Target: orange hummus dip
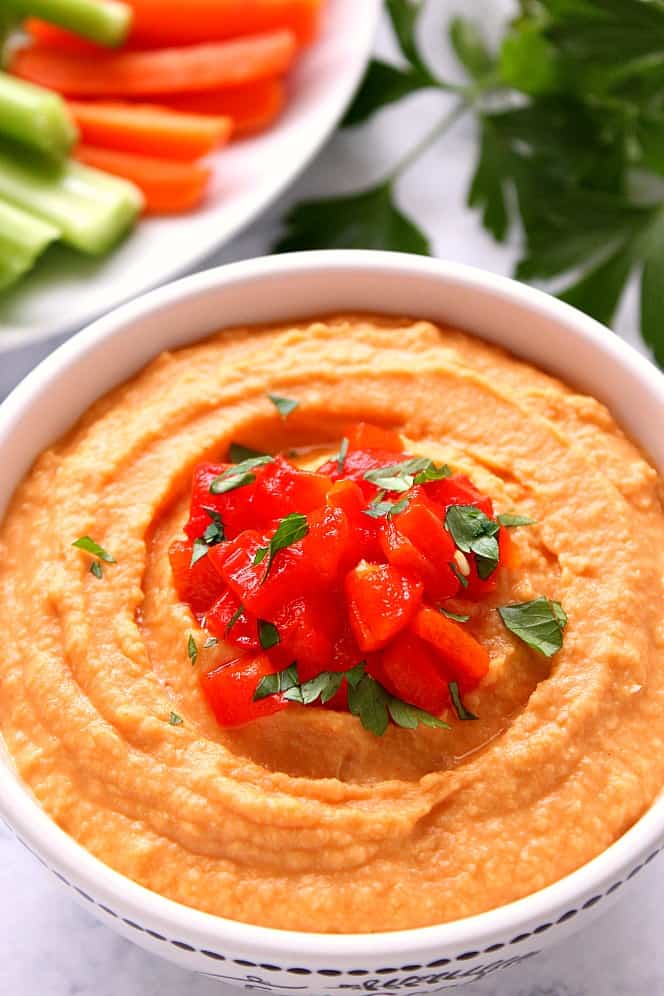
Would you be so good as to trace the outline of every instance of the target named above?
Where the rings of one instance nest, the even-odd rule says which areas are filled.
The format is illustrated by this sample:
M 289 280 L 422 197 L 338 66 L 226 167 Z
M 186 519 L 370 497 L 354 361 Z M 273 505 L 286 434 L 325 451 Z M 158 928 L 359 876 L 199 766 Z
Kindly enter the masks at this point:
M 600 403 L 468 335 L 421 321 L 345 316 L 287 326 L 225 331 L 197 345 L 160 356 L 136 377 L 98 402 L 66 437 L 42 455 L 19 488 L 0 530 L 0 628 L 5 638 L 0 670 L 0 730 L 21 777 L 56 823 L 103 862 L 152 890 L 201 911 L 269 927 L 326 932 L 369 932 L 431 925 L 478 913 L 527 895 L 579 867 L 611 844 L 645 812 L 664 784 L 664 518 L 661 479 Z M 167 548 L 186 518 L 192 470 L 201 459 L 223 459 L 231 441 L 271 452 L 301 447 L 334 454 L 347 422 L 358 419 L 399 428 L 412 451 L 446 462 L 493 497 L 498 512 L 517 509 L 537 523 L 513 532 L 522 567 L 502 574 L 495 594 L 473 606 L 469 630 L 490 651 L 490 674 L 465 702 L 481 719 L 469 724 L 448 716 L 451 730 L 390 728 L 382 738 L 369 733 L 350 713 L 296 706 L 238 729 L 220 729 L 206 703 L 186 648 L 191 633 L 201 649 L 206 637 L 174 590 Z M 561 601 L 569 618 L 562 650 L 550 660 L 532 651 L 504 627 L 495 607 L 543 596 Z M 86 533 L 114 555 L 100 579 L 89 572 L 90 557 L 71 544 Z M 285 422 L 266 398 L 268 391 L 298 398 L 298 409 Z M 200 654 L 224 657 L 222 644 Z

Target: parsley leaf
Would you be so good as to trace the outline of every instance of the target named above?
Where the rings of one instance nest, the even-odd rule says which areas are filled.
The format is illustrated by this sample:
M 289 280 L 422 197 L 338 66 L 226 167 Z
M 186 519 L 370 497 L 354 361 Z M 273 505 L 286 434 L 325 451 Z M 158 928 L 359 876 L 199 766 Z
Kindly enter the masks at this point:
M 516 513 L 502 513 L 497 516 L 497 522 L 502 526 L 508 528 L 513 528 L 521 526 L 527 526 L 535 524 L 536 520 L 529 518 L 528 516 L 520 515 Z
M 286 700 L 305 705 L 311 705 L 320 699 L 321 705 L 330 701 L 339 690 L 344 679 L 348 685 L 348 700 L 350 712 L 359 718 L 364 728 L 379 736 L 386 732 L 390 716 L 396 725 L 408 729 L 414 729 L 419 725 L 442 729 L 449 729 L 448 724 L 423 710 L 395 698 L 378 682 L 366 673 L 365 663 L 361 663 L 348 671 L 336 672 L 325 671 L 300 685 L 296 663 L 276 674 L 267 675 L 260 680 L 253 698 L 257 701 L 274 694 L 282 694 Z
M 381 490 L 370 504 L 362 510 L 364 514 L 375 519 L 384 518 L 390 518 L 406 510 L 409 504 L 411 499 L 408 495 L 399 501 L 393 502 L 384 500 L 385 491 Z
M 171 710 L 169 718 L 169 724 L 174 726 L 178 726 L 183 725 L 183 720 L 181 716 Z
M 275 555 L 281 550 L 301 540 L 309 534 L 309 528 L 306 515 L 299 513 L 291 513 L 281 519 L 276 530 L 267 547 L 262 547 L 257 550 L 253 562 L 254 566 L 259 564 L 270 554 L 262 584 L 266 580 L 272 565 Z
M 448 507 L 444 523 L 452 536 L 458 549 L 465 553 L 474 552 L 479 578 L 486 579 L 497 569 L 499 558 L 499 548 L 496 536 L 501 526 L 473 505 L 453 505 Z
M 512 604 L 498 608 L 499 615 L 507 628 L 526 644 L 545 656 L 551 657 L 561 649 L 563 644 L 563 631 L 567 623 L 567 617 L 559 602 L 551 601 L 543 596 L 528 602 Z
M 298 671 L 295 663 L 280 672 L 264 676 L 259 682 L 253 696 L 253 701 L 259 701 L 274 694 L 282 693 L 299 685 Z
M 253 470 L 258 467 L 273 461 L 273 456 L 265 455 L 247 459 L 225 471 L 211 482 L 209 490 L 211 494 L 220 495 L 252 483 L 256 480 Z
M 484 79 L 495 70 L 496 61 L 490 52 L 483 35 L 474 21 L 458 16 L 452 19 L 449 29 L 449 38 L 457 58 L 472 78 L 480 81 Z
M 98 560 L 93 560 L 91 564 L 89 569 L 92 574 L 98 579 L 103 579 L 103 567 L 102 563 Z
M 241 617 L 244 613 L 244 606 L 240 605 L 231 618 L 228 623 L 225 630 L 225 634 L 228 634 L 231 629 Z
M 211 636 L 206 639 L 203 648 L 205 650 L 213 648 L 217 646 L 219 641 L 216 637 Z
M 251 460 L 268 455 L 266 454 L 238 443 L 230 443 L 228 458 L 232 464 L 239 464 L 247 460 Z
M 225 537 L 223 522 L 219 513 L 213 508 L 202 506 L 203 509 L 212 520 L 205 530 L 202 536 L 197 538 L 194 542 L 191 555 L 190 567 L 193 567 L 201 558 L 207 554 L 209 548 L 224 541 Z
M 402 69 L 380 60 L 372 60 L 356 95 L 343 121 L 343 126 L 349 127 L 362 123 L 372 116 L 376 111 L 413 93 L 435 85 L 429 74 L 413 67 Z
M 399 463 L 373 469 L 365 472 L 364 479 L 385 491 L 398 492 L 406 492 L 412 488 L 416 479 L 416 475 L 429 470 L 433 465 L 432 461 L 425 457 L 416 457 Z
M 90 537 L 86 535 L 76 540 L 71 546 L 82 550 L 91 554 L 95 557 L 104 562 L 109 564 L 113 564 L 117 563 L 114 557 Z
M 438 466 L 431 460 L 430 465 L 415 475 L 414 479 L 414 483 L 419 485 L 437 481 L 450 477 L 452 472 L 449 466 L 445 464 Z
M 477 720 L 479 717 L 474 714 L 466 708 L 462 700 L 459 688 L 458 683 L 453 681 L 448 683 L 448 687 L 453 706 L 457 716 L 460 720 L 465 721 Z
M 454 561 L 450 561 L 449 566 L 455 576 L 463 588 L 468 588 L 469 584 L 468 579 L 462 574 L 457 565 Z
M 438 611 L 445 616 L 450 619 L 457 622 L 462 623 L 468 622 L 471 618 L 470 615 L 464 614 L 458 614 L 450 611 L 441 606 L 438 606 Z
M 349 441 L 345 436 L 341 441 L 337 461 L 338 474 L 343 474 L 345 461 L 348 451 Z
M 280 643 L 280 635 L 276 626 L 271 622 L 263 620 L 258 620 L 258 632 L 260 645 L 264 650 L 268 650 Z
M 275 407 L 282 418 L 285 419 L 294 411 L 299 407 L 299 401 L 281 396 L 272 394 L 268 394 L 267 397 Z
M 188 638 L 187 645 L 187 654 L 193 666 L 197 663 L 199 652 L 194 636 L 190 633 Z
M 426 236 L 395 206 L 392 181 L 353 195 L 304 202 L 294 207 L 285 218 L 285 234 L 275 247 L 275 251 L 282 252 L 324 248 L 364 248 L 389 249 L 427 255 L 431 250 Z
M 423 0 L 387 0 L 387 10 L 401 51 L 410 64 L 415 67 L 425 76 L 432 78 L 427 67 L 420 54 L 416 36 L 419 18 L 424 6 Z

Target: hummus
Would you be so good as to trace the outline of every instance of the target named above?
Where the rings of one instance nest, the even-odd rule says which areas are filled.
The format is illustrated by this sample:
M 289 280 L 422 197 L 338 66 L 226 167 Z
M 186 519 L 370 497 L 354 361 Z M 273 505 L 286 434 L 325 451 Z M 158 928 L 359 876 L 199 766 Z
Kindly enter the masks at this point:
M 56 823 L 108 865 L 158 893 L 198 909 L 255 924 L 309 931 L 362 932 L 411 928 L 468 916 L 525 896 L 571 872 L 610 845 L 644 813 L 664 784 L 664 516 L 658 475 L 601 404 L 466 334 L 419 321 L 350 316 L 277 328 L 228 330 L 194 346 L 164 355 L 96 404 L 65 438 L 42 455 L 18 490 L 0 531 L 0 630 L 5 636 L 0 672 L 0 728 L 21 777 Z M 496 593 L 474 608 L 469 631 L 490 650 L 491 673 L 466 702 L 480 722 L 462 723 L 451 717 L 452 730 L 390 728 L 383 738 L 369 734 L 351 714 L 296 706 L 240 729 L 222 730 L 213 719 L 186 651 L 190 632 L 201 648 L 206 638 L 174 591 L 167 550 L 186 518 L 192 470 L 200 460 L 223 458 L 232 440 L 271 452 L 304 446 L 336 453 L 345 423 L 359 419 L 400 428 L 410 451 L 447 462 L 493 498 L 498 512 L 517 510 L 537 523 L 512 532 L 523 562 L 518 571 L 502 572 Z M 569 617 L 562 650 L 551 661 L 534 652 L 504 628 L 495 606 L 542 596 L 561 601 Z M 100 579 L 89 572 L 90 558 L 71 544 L 87 533 L 117 558 Z M 297 398 L 300 407 L 284 422 L 266 398 L 267 391 Z M 223 646 L 200 652 L 223 658 Z

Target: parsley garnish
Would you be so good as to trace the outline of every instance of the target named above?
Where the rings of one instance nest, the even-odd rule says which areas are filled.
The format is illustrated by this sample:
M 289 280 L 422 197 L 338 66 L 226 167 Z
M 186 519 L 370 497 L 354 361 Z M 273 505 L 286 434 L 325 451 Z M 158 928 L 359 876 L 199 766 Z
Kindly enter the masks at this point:
M 350 670 L 339 672 L 323 672 L 307 682 L 300 684 L 295 663 L 281 672 L 266 676 L 259 681 L 254 697 L 255 702 L 272 694 L 282 694 L 286 700 L 309 705 L 320 699 L 322 705 L 333 699 L 345 678 L 348 684 L 348 700 L 350 712 L 359 718 L 364 728 L 379 736 L 384 734 L 388 726 L 390 716 L 397 726 L 408 729 L 415 729 L 419 725 L 442 729 L 449 729 L 449 725 L 425 711 L 395 698 L 378 682 L 366 672 L 365 664 L 361 663 Z
M 458 614 L 450 611 L 441 606 L 438 606 L 438 611 L 445 616 L 450 619 L 459 623 L 464 623 L 470 620 L 470 615 L 464 614 Z
M 409 495 L 396 502 L 384 501 L 385 490 L 381 490 L 370 504 L 363 510 L 364 514 L 376 519 L 383 518 L 390 518 L 406 510 L 409 504 L 411 499 Z
M 525 516 L 514 513 L 502 513 L 496 517 L 499 524 L 504 527 L 509 528 L 513 528 L 523 526 L 527 526 L 535 524 L 536 520 Z
M 225 471 L 213 480 L 209 489 L 212 494 L 219 495 L 253 483 L 256 479 L 253 469 L 273 461 L 273 456 L 265 455 L 247 459 Z
M 376 185 L 352 194 L 299 203 L 287 215 L 278 249 L 369 248 L 429 253 L 433 250 L 425 233 L 398 208 L 397 183 L 430 144 L 437 142 L 461 114 L 474 114 L 478 139 L 476 163 L 468 193 L 468 204 L 479 211 L 485 228 L 502 243 L 517 229 L 523 233 L 524 254 L 516 269 L 517 278 L 566 284 L 560 296 L 608 325 L 633 274 L 640 280 L 642 335 L 664 365 L 664 324 L 661 320 L 661 289 L 664 283 L 664 202 L 659 181 L 664 172 L 661 52 L 664 35 L 664 4 L 659 0 L 520 0 L 520 14 L 508 24 L 494 51 L 486 41 L 482 21 L 456 17 L 450 22 L 449 37 L 467 78 L 461 85 L 442 79 L 426 61 L 418 36 L 421 12 L 427 5 L 406 0 L 389 0 L 388 11 L 401 53 L 400 66 L 373 60 L 345 118 L 347 126 L 363 122 L 382 108 L 426 88 L 434 91 L 441 109 L 428 134 L 403 151 L 396 166 Z M 456 104 L 448 110 L 449 94 L 455 94 Z
M 223 523 L 220 515 L 215 509 L 205 506 L 201 506 L 212 520 L 205 530 L 202 536 L 197 538 L 194 542 L 190 564 L 192 568 L 202 557 L 206 555 L 210 547 L 217 545 L 224 541 L 225 537 Z
M 441 480 L 450 477 L 452 472 L 450 468 L 447 464 L 437 465 L 431 460 L 430 465 L 415 475 L 414 483 L 418 485 Z
M 237 443 L 231 443 L 228 456 L 229 461 L 234 464 L 238 464 L 248 460 L 252 460 L 261 457 L 269 455 Z
M 364 475 L 364 479 L 385 491 L 401 493 L 409 491 L 413 487 L 417 475 L 429 470 L 434 466 L 433 461 L 424 457 L 416 457 L 399 463 L 369 470 Z
M 93 560 L 91 564 L 89 569 L 91 574 L 92 574 L 98 579 L 103 579 L 103 568 L 102 563 L 98 560 Z
M 263 620 L 258 620 L 258 632 L 260 645 L 264 650 L 268 650 L 280 643 L 280 636 L 277 627 L 271 622 Z
M 341 441 L 337 461 L 338 474 L 342 474 L 344 470 L 344 465 L 347 454 L 348 453 L 349 441 L 345 436 Z
M 480 578 L 486 579 L 496 570 L 499 560 L 499 548 L 496 536 L 500 528 L 497 522 L 491 519 L 479 509 L 471 505 L 450 505 L 446 511 L 445 525 L 452 536 L 459 550 L 465 553 L 472 552 L 476 558 L 477 571 Z
M 178 726 L 183 725 L 183 720 L 181 716 L 173 711 L 171 711 L 169 718 L 169 724 L 174 726 Z
M 261 564 L 269 553 L 269 558 L 263 579 L 263 583 L 267 578 L 275 556 L 279 551 L 297 542 L 305 537 L 309 531 L 306 515 L 298 513 L 292 513 L 281 519 L 274 535 L 269 542 L 268 546 L 259 548 L 256 553 L 253 562 L 254 566 Z
M 468 710 L 463 703 L 457 682 L 449 682 L 448 687 L 453 706 L 457 716 L 460 720 L 467 721 L 476 720 L 480 718 Z
M 468 579 L 463 575 L 454 561 L 450 561 L 449 566 L 455 576 L 460 583 L 463 588 L 468 588 L 469 584 Z
M 213 648 L 217 646 L 219 641 L 216 637 L 211 636 L 206 639 L 203 648 L 205 650 Z
M 73 547 L 80 549 L 109 564 L 113 564 L 117 563 L 116 559 L 90 537 L 86 535 L 72 543 Z
M 294 411 L 299 407 L 299 402 L 293 399 L 272 394 L 268 394 L 267 396 L 279 413 L 282 418 L 285 419 Z
M 567 617 L 560 603 L 540 596 L 532 601 L 499 607 L 498 611 L 503 622 L 507 628 L 526 644 L 547 657 L 551 657 L 561 649 L 563 644 L 563 631 L 567 623 Z
M 199 652 L 194 636 L 190 633 L 188 638 L 187 645 L 187 654 L 193 666 L 197 663 Z
M 226 627 L 225 632 L 227 635 L 233 626 L 234 626 L 244 613 L 244 606 L 240 605 L 231 618 Z

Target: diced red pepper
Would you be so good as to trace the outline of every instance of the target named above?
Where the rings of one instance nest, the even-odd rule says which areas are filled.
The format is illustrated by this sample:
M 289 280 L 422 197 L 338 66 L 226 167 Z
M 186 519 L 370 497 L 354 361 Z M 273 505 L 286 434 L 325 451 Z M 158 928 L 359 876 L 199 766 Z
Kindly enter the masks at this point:
M 277 520 L 291 513 L 306 514 L 324 505 L 326 494 L 332 483 L 328 477 L 318 473 L 311 473 L 297 468 L 278 455 L 272 462 L 261 468 L 261 473 L 257 483 L 253 504 L 253 519 L 251 524 L 256 527 L 268 526 Z
M 255 518 L 252 506 L 257 483 L 253 482 L 220 495 L 210 494 L 210 486 L 214 479 L 233 466 L 229 464 L 215 464 L 207 463 L 196 466 L 193 481 L 190 518 L 185 527 L 186 534 L 191 540 L 201 537 L 212 520 L 205 508 L 212 508 L 219 514 L 222 520 L 226 538 L 232 539 L 240 532 L 254 524 Z M 252 473 L 258 479 L 264 467 L 258 467 Z
M 402 438 L 398 431 L 363 422 L 359 422 L 346 427 L 345 436 L 348 440 L 349 451 L 358 450 L 381 450 L 399 454 L 403 452 L 404 447 Z
M 285 708 L 287 704 L 280 695 L 273 695 L 254 702 L 253 696 L 261 679 L 275 670 L 267 656 L 263 654 L 253 657 L 241 657 L 227 662 L 209 671 L 201 673 L 200 681 L 203 692 L 219 724 L 223 727 L 236 727 L 278 712 Z
M 356 482 L 348 480 L 340 480 L 333 485 L 327 495 L 327 501 L 330 506 L 343 509 L 349 522 L 352 540 L 356 547 L 356 562 L 363 559 L 371 561 L 381 559 L 379 541 L 380 521 L 368 516 L 364 511 L 367 507 L 368 501 L 362 490 Z
M 362 651 L 374 651 L 384 646 L 413 619 L 422 599 L 422 583 L 388 564 L 370 564 L 363 562 L 346 575 L 345 592 L 351 626 L 358 645 Z
M 169 555 L 176 591 L 180 600 L 187 603 L 199 620 L 221 595 L 224 588 L 223 580 L 206 555 L 191 566 L 193 543 L 188 540 L 175 540 L 170 546 Z
M 275 616 L 274 623 L 279 633 L 280 643 L 270 652 L 274 659 L 278 658 L 282 667 L 287 667 L 296 660 L 298 667 L 298 674 L 301 681 L 306 681 L 325 670 L 331 670 L 334 635 L 334 609 L 332 600 L 324 597 L 311 595 L 299 597 L 283 605 Z
M 378 656 L 378 662 L 371 667 L 371 672 L 387 689 L 395 697 L 434 714 L 441 714 L 449 704 L 449 697 L 447 681 L 442 671 L 440 663 L 430 645 L 408 630 L 398 634 L 395 638 Z
M 231 590 L 227 589 L 207 613 L 205 619 L 206 629 L 218 639 L 232 643 L 246 650 L 260 651 L 260 644 L 258 634 L 258 618 L 244 606 L 242 614 L 236 617 L 242 603 Z
M 436 584 L 436 572 L 434 566 L 412 541 L 400 532 L 393 519 L 387 519 L 382 526 L 380 534 L 380 545 L 383 553 L 388 562 L 402 571 L 421 580 L 428 590 Z
M 455 475 L 425 485 L 428 497 L 443 507 L 443 513 L 451 505 L 474 505 L 490 517 L 493 517 L 493 503 L 489 497 L 482 494 L 465 475 Z
M 364 479 L 364 475 L 369 471 L 382 467 L 389 466 L 407 459 L 407 455 L 389 450 L 349 450 L 343 464 L 343 472 L 339 468 L 339 463 L 337 458 L 327 461 L 318 468 L 318 472 L 330 477 L 333 481 L 346 480 L 355 481 L 361 489 L 366 499 L 371 500 L 379 490 L 376 485 Z
M 208 555 L 228 586 L 242 603 L 261 619 L 272 621 L 283 604 L 304 593 L 325 585 L 315 566 L 304 555 L 301 541 L 279 551 L 268 571 L 269 553 L 258 564 L 254 563 L 258 550 L 269 545 L 270 533 L 260 533 L 255 530 L 245 530 L 232 541 L 211 548 Z
M 394 517 L 394 523 L 398 532 L 406 536 L 434 567 L 434 573 L 423 578 L 428 594 L 437 600 L 453 597 L 458 591 L 460 583 L 450 566 L 456 551 L 455 543 L 432 506 L 420 489 L 416 489 L 415 496 L 403 512 Z
M 501 527 L 498 534 L 498 539 L 500 555 L 499 565 L 508 569 L 515 569 L 519 567 L 521 563 L 521 556 L 518 548 L 512 539 L 510 529 L 505 527 Z
M 353 541 L 349 519 L 341 507 L 324 506 L 308 514 L 307 518 L 309 531 L 301 542 L 304 557 L 313 564 L 320 575 L 321 580 L 329 584 L 339 577 L 343 569 L 347 569 L 358 560 L 359 543 Z
M 467 690 L 476 686 L 489 671 L 489 657 L 486 649 L 459 624 L 449 619 L 435 609 L 424 606 L 418 610 L 411 628 L 416 635 L 433 646 L 442 659 L 444 669 Z

